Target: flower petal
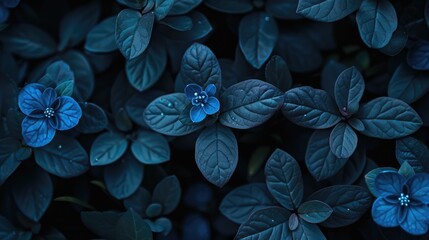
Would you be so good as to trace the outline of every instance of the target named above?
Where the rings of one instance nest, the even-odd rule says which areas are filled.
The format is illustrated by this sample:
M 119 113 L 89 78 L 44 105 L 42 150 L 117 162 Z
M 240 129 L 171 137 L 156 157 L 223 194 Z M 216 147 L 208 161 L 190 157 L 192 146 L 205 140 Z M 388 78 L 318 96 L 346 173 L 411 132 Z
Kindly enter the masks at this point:
M 196 96 L 195 94 L 196 92 L 198 96 L 201 93 L 202 89 L 199 85 L 195 84 L 188 84 L 185 88 L 185 93 L 188 99 L 191 100 Z
M 54 89 L 52 88 L 46 88 L 43 93 L 42 96 L 42 101 L 44 105 L 45 109 L 46 108 L 52 107 L 52 105 L 55 101 L 57 99 L 57 95 Z
M 400 223 L 400 226 L 407 232 L 414 235 L 420 235 L 425 234 L 428 230 L 429 213 L 429 209 L 427 205 L 423 204 L 419 205 L 421 206 L 413 206 L 408 208 L 407 215 L 404 221 Z
M 76 101 L 72 98 L 67 96 L 63 96 L 59 98 L 58 99 L 58 107 L 55 111 L 55 117 L 57 121 L 57 129 L 60 130 L 66 130 L 70 129 L 74 127 L 78 124 L 80 119 L 82 115 L 82 111 L 80 107 Z
M 43 85 L 35 83 L 33 83 L 25 86 L 20 92 L 18 98 L 18 103 L 19 107 L 24 114 L 26 115 L 30 115 L 33 111 L 38 110 L 45 110 L 45 107 L 43 105 L 42 96 L 45 89 Z
M 220 103 L 217 98 L 213 97 L 209 97 L 203 107 L 204 112 L 209 115 L 215 114 L 215 113 L 219 111 L 220 107 Z
M 205 89 L 205 91 L 208 95 L 209 96 L 213 96 L 216 92 L 216 86 L 213 84 L 209 84 Z
M 407 184 L 409 188 L 409 191 L 411 199 L 416 199 L 426 204 L 429 204 L 429 174 L 424 173 L 420 173 L 413 176 L 409 179 L 407 180 Z
M 378 225 L 385 227 L 395 227 L 399 225 L 398 218 L 397 220 L 399 209 L 400 211 L 400 207 L 399 203 L 396 205 L 388 202 L 382 197 L 378 198 L 377 198 L 372 207 L 371 212 L 373 219 Z
M 22 134 L 23 138 L 27 145 L 34 147 L 41 147 L 46 145 L 51 142 L 55 135 L 55 129 L 51 127 L 49 123 L 49 119 L 45 118 L 39 119 L 26 116 L 22 122 Z
M 401 175 L 395 172 L 383 172 L 378 175 L 377 176 L 375 180 L 375 189 L 378 196 L 387 196 L 391 195 L 398 196 L 402 193 L 402 188 L 406 182 L 406 179 Z
M 200 122 L 205 119 L 206 115 L 206 113 L 204 112 L 202 107 L 198 106 L 193 106 L 190 111 L 190 117 L 192 122 L 196 123 Z

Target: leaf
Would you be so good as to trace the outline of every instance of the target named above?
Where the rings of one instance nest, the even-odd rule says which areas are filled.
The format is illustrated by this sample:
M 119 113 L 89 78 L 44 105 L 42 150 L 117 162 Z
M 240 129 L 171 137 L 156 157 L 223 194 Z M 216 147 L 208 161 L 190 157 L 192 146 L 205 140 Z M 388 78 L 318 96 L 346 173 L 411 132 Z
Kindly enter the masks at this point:
M 176 209 L 178 205 L 181 198 L 181 189 L 180 184 L 176 176 L 172 175 L 164 178 L 156 185 L 153 191 L 152 198 L 152 203 L 158 203 L 162 205 L 163 213 L 165 215 L 169 214 Z
M 87 212 L 83 211 L 79 214 L 81 215 L 81 219 L 84 225 L 94 233 L 103 238 L 109 239 L 115 235 L 115 227 L 118 221 L 123 214 L 118 212 L 110 211 L 99 212 L 95 211 L 91 211 Z
M 164 47 L 154 43 L 149 46 L 147 51 L 146 51 L 138 57 L 132 60 L 126 62 L 125 72 L 130 83 L 134 88 L 141 92 L 148 89 L 155 84 L 159 80 L 163 73 L 166 67 L 167 63 L 167 53 Z
M 364 188 L 359 186 L 351 185 L 336 185 L 334 186 L 326 187 L 314 193 L 307 198 L 310 200 L 318 200 L 323 202 L 329 205 L 333 210 L 332 214 L 325 222 L 321 223 L 322 226 L 330 228 L 336 228 L 346 226 L 351 224 L 355 222 L 370 208 L 372 203 L 372 199 L 370 193 Z
M 148 3 L 148 0 L 115 0 L 119 3 L 126 6 L 134 9 L 139 10 L 143 9 Z
M 356 67 L 352 67 L 345 70 L 339 75 L 337 80 L 335 84 L 335 99 L 338 107 L 342 115 L 349 116 L 355 113 L 359 110 L 359 103 L 362 97 L 365 87 L 365 83 L 363 77 Z
M 255 149 L 252 153 L 249 160 L 248 165 L 248 176 L 251 177 L 255 175 L 261 168 L 270 155 L 272 151 L 271 147 L 267 146 L 260 146 Z
M 406 161 L 402 163 L 398 171 L 398 173 L 402 175 L 407 179 L 408 179 L 415 175 L 416 174 L 412 166 Z
M 101 131 L 106 128 L 108 124 L 108 120 L 105 111 L 97 105 L 93 103 L 83 102 L 85 103 L 79 103 L 79 105 L 82 110 L 82 116 L 80 120 L 79 119 L 79 123 L 76 127 L 76 131 L 77 130 L 82 133 L 96 133 Z
M 31 59 L 35 59 L 44 57 L 48 56 L 52 54 L 56 51 L 56 44 L 54 40 L 47 33 L 40 29 L 32 25 L 26 24 L 15 24 L 8 28 L 3 36 L 0 38 L 4 45 L 7 46 L 7 50 L 21 57 Z
M 0 156 L 0 185 L 3 185 L 6 181 L 15 171 L 20 165 L 21 163 L 22 162 L 17 160 L 15 154 L 9 154 L 4 156 Z M 9 137 L 4 139 L 0 139 L 0 143 L 2 143 L 2 148 L 8 145 L 5 145 L 10 141 Z
M 169 39 L 170 43 L 171 44 L 167 44 L 168 50 L 170 55 L 172 55 L 176 58 L 183 55 L 182 51 L 186 49 L 189 45 L 184 43 L 188 42 L 186 41 L 194 42 L 202 39 L 206 37 L 211 33 L 213 29 L 209 21 L 205 16 L 205 15 L 197 11 L 193 11 L 188 15 L 192 20 L 192 29 L 185 31 L 177 31 L 169 27 L 161 28 L 160 29 L 165 37 Z M 177 64 L 178 65 L 180 64 L 180 60 Z
M 131 209 L 130 209 L 120 217 L 116 224 L 115 230 L 116 234 L 115 233 L 116 239 L 127 240 L 152 240 L 152 233 L 149 227 L 141 217 Z
M 169 12 L 169 15 L 180 15 L 185 14 L 189 12 L 201 4 L 202 0 L 175 0 L 171 9 Z
M 374 197 L 378 197 L 378 195 L 375 186 L 375 179 L 378 175 L 379 174 L 385 172 L 397 172 L 397 169 L 390 167 L 379 167 L 381 168 L 376 168 L 368 172 L 365 176 L 365 181 L 368 188 L 368 189 Z
M 231 130 L 221 125 L 214 125 L 207 128 L 202 131 L 197 140 L 195 146 L 195 158 L 197 166 L 206 179 L 213 184 L 219 187 L 223 187 L 229 180 L 234 172 L 238 162 L 238 147 L 236 137 Z
M 340 169 L 344 167 L 348 160 L 347 158 L 337 158 L 333 153 L 330 148 L 329 139 L 331 130 L 315 130 L 311 136 L 308 144 L 305 156 L 305 162 L 308 169 L 311 174 L 317 181 L 321 181 L 333 176 L 340 171 Z
M 298 209 L 298 213 L 300 217 L 301 218 L 310 223 L 320 223 L 324 221 L 329 218 L 333 211 L 331 207 L 325 203 L 317 200 L 311 200 L 301 204 Z
M 152 101 L 147 107 L 144 112 L 144 117 L 145 121 L 149 127 L 159 133 L 171 136 L 181 136 L 186 135 L 198 130 L 203 126 L 199 125 L 184 125 L 179 119 L 182 111 L 188 103 L 186 97 L 184 93 L 174 93 L 159 97 Z
M 64 135 L 60 134 L 56 134 L 55 138 L 47 145 L 41 148 L 34 148 L 35 159 L 36 163 L 46 171 L 54 175 L 59 177 L 68 178 L 75 177 L 81 175 L 86 172 L 89 168 L 89 164 L 87 152 L 85 150 L 78 141 L 71 137 Z
M 268 189 L 275 199 L 284 207 L 292 211 L 299 207 L 302 200 L 304 191 L 304 187 L 300 169 L 298 164 L 294 158 L 287 153 L 280 149 L 276 149 L 267 161 L 265 169 L 266 181 Z
M 285 97 L 285 101 L 282 110 L 283 115 L 291 121 L 296 124 L 304 127 L 316 129 L 322 129 L 331 127 L 337 124 L 341 119 L 335 103 L 327 92 L 307 86 L 292 89 L 286 92 Z
M 137 11 L 129 9 L 124 9 L 118 14 L 116 22 L 115 39 L 118 47 L 121 52 L 126 59 L 129 60 L 133 59 L 141 55 L 145 51 L 148 46 L 150 41 L 155 18 L 153 13 L 151 12 L 144 14 L 143 16 Z
M 131 150 L 137 160 L 144 164 L 158 164 L 163 163 L 170 160 L 170 148 L 166 139 L 161 134 L 155 133 L 148 131 L 140 130 L 136 138 L 131 145 Z
M 185 81 L 185 85 L 192 83 L 196 84 L 202 87 L 203 89 L 210 84 L 214 84 L 216 87 L 218 93 L 221 88 L 221 70 L 218 62 L 215 55 L 213 53 L 209 48 L 203 45 L 198 43 L 194 43 L 187 49 L 183 56 L 180 72 L 180 77 Z
M 264 183 L 250 183 L 252 184 L 243 185 L 237 188 L 230 192 L 223 198 L 219 208 L 222 214 L 232 221 L 236 223 L 240 224 L 244 223 L 251 214 L 256 211 L 267 207 L 277 206 L 276 202 L 272 199 L 271 195 Z
M 65 84 L 70 85 L 71 83 L 71 92 L 73 92 L 74 85 L 74 81 L 75 79 L 74 74 L 69 65 L 63 61 L 59 60 L 51 63 L 47 66 L 46 73 L 38 82 L 46 86 L 47 87 L 55 88 L 56 87 L 58 88 L 61 84 Z M 68 95 L 66 96 L 71 96 L 70 90 L 67 91 Z M 57 93 L 58 95 L 58 90 Z
M 429 70 L 429 59 L 428 61 L 429 55 L 429 46 L 428 42 L 424 41 L 416 41 L 409 50 L 407 54 L 407 62 L 409 66 L 416 70 Z
M 288 66 L 282 57 L 276 55 L 275 57 L 274 55 L 266 65 L 265 69 L 265 73 L 266 81 L 277 87 L 282 91 L 286 91 L 290 89 L 292 85 L 292 79 Z
M 406 44 L 408 40 L 408 35 L 405 29 L 406 28 L 399 24 L 397 29 L 396 29 L 387 45 L 382 48 L 379 49 L 381 52 L 389 56 L 395 56 L 399 54 L 405 47 Z
M 156 90 L 149 90 L 142 93 L 136 94 L 127 101 L 125 108 L 129 117 L 137 124 L 144 127 L 148 127 L 145 121 L 144 120 L 144 115 L 143 113 L 146 108 L 149 104 L 151 102 L 158 97 L 163 96 L 164 92 Z
M 161 20 L 166 17 L 169 13 L 174 4 L 175 0 L 155 0 L 155 2 L 154 13 L 157 21 Z
M 129 197 L 123 200 L 125 201 L 123 201 L 125 209 L 129 209 L 131 208 L 144 218 L 146 218 L 147 217 L 145 213 L 146 210 L 148 206 L 151 202 L 151 193 L 144 188 L 140 187 L 136 192 Z
M 62 202 L 66 202 L 75 204 L 82 207 L 86 208 L 90 210 L 95 210 L 95 208 L 88 203 L 78 198 L 71 196 L 60 196 L 62 197 L 57 197 L 53 200 L 55 201 Z
M 262 124 L 270 119 L 280 108 L 284 98 L 284 93 L 272 85 L 257 79 L 251 79 L 249 80 L 243 81 L 233 85 L 224 91 L 221 96 L 221 113 L 219 119 L 221 124 L 232 128 L 241 129 L 247 129 L 255 127 Z
M 108 132 L 100 135 L 96 138 L 91 147 L 90 154 L 90 160 L 91 166 L 101 166 L 110 164 L 116 161 L 123 156 L 128 147 L 128 142 L 126 138 L 121 134 L 113 132 Z
M 293 20 L 300 19 L 303 17 L 296 12 L 296 11 L 298 4 L 298 0 L 267 0 L 265 4 L 265 8 L 266 12 L 276 18 L 288 20 Z
M 143 179 L 144 173 L 144 166 L 140 163 L 130 154 L 126 154 L 118 161 L 105 167 L 104 170 L 104 179 L 107 189 L 111 195 L 118 199 L 123 199 L 128 197 L 132 195 L 138 188 Z
M 329 94 L 330 96 L 335 97 L 335 87 L 336 81 L 338 77 L 343 71 L 347 69 L 348 68 L 344 65 L 336 61 L 337 60 L 330 59 L 325 65 L 322 70 L 321 75 L 321 88 Z
M 351 128 L 347 123 L 341 122 L 335 126 L 331 132 L 330 136 L 330 140 L 329 142 L 331 151 L 333 152 L 336 157 L 341 158 L 349 158 L 354 152 L 357 146 L 358 138 L 352 127 Z
M 18 107 L 18 97 L 19 91 L 16 83 L 10 78 L 6 75 L 0 72 L 0 116 L 5 116 L 7 115 L 10 108 L 17 109 Z
M 225 13 L 234 14 L 240 14 L 250 12 L 253 8 L 252 2 L 249 0 L 205 0 L 204 3 L 209 7 L 217 11 Z
M 326 238 L 316 224 L 309 223 L 301 220 L 298 225 L 296 230 L 292 232 L 293 239 L 305 239 L 312 240 L 310 239 L 326 240 Z
M 296 12 L 304 16 L 313 20 L 325 22 L 334 22 L 344 18 L 358 9 L 361 4 L 361 0 L 299 0 L 298 6 Z
M 275 20 L 265 13 L 261 12 L 256 12 L 245 16 L 241 21 L 239 27 L 239 44 L 242 51 L 244 55 L 247 60 L 254 68 L 259 69 L 267 61 L 276 45 L 279 33 L 278 30 L 277 25 Z
M 371 1 L 373 0 L 363 0 L 358 11 L 357 10 L 356 19 L 359 31 L 361 37 L 364 42 L 368 47 L 377 49 L 382 48 L 388 44 L 393 34 L 397 27 L 398 22 L 395 9 L 393 5 L 387 0 Z
M 291 232 L 289 231 L 288 224 L 290 213 L 289 211 L 283 208 L 277 207 L 270 207 L 255 211 L 239 228 L 235 239 L 240 240 L 257 240 L 280 239 L 292 240 Z
M 428 82 L 429 74 L 426 72 L 413 70 L 406 63 L 402 63 L 395 71 L 389 82 L 388 89 L 388 96 L 399 99 L 409 104 L 414 102 L 424 96 L 429 90 L 429 80 Z
M 112 16 L 105 19 L 92 28 L 89 32 L 86 37 L 85 46 L 85 50 L 96 53 L 106 53 L 115 51 L 118 47 L 116 43 L 115 34 L 116 16 Z
M 412 137 L 405 137 L 407 138 L 398 139 L 396 142 L 396 157 L 398 161 L 401 165 L 405 162 L 409 163 L 417 173 L 421 172 L 425 172 L 429 171 L 429 150 L 427 146 L 422 142 Z
M 174 16 L 170 17 L 167 17 L 158 23 L 163 24 L 175 30 L 180 31 L 188 31 L 192 29 L 193 27 L 193 25 L 192 18 L 187 16 Z
M 371 137 L 374 137 L 384 139 L 391 139 L 403 137 L 411 134 L 418 130 L 422 126 L 422 121 L 418 115 L 408 104 L 396 99 L 388 97 L 379 97 L 361 106 L 356 116 L 363 124 L 365 128 L 361 133 Z
M 356 182 L 359 178 L 365 169 L 367 161 L 366 152 L 365 146 L 362 144 L 360 144 L 344 166 L 339 172 L 329 179 L 330 184 L 352 184 Z
M 53 194 L 53 184 L 49 175 L 38 167 L 33 168 L 21 168 L 19 172 L 14 175 L 13 181 L 14 185 L 12 189 L 13 196 L 17 207 L 24 215 L 33 221 L 38 222 L 42 217 L 48 208 L 52 200 Z
M 0 235 L 1 239 L 10 240 L 8 239 L 12 240 L 16 239 L 16 232 L 17 230 L 10 221 L 6 218 L 0 215 Z
M 74 85 L 74 81 L 68 81 L 60 84 L 55 88 L 55 90 L 59 97 L 60 96 L 71 96 L 73 93 Z
M 88 33 L 91 29 L 97 22 L 99 18 L 101 13 L 101 9 L 98 1 L 92 1 L 87 4 L 81 6 L 69 12 L 65 15 L 61 21 L 59 31 L 59 35 L 60 39 L 59 44 L 59 50 L 61 51 L 69 47 L 74 47 L 84 40 Z

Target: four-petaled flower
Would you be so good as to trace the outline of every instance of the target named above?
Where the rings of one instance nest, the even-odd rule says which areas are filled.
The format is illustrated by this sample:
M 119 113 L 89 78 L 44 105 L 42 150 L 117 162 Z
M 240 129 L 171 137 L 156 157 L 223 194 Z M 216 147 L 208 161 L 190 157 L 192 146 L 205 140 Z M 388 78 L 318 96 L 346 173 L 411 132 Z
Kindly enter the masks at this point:
M 52 88 L 47 88 L 41 84 L 33 83 L 25 86 L 18 95 L 18 104 L 20 109 L 26 116 L 22 123 L 22 133 L 25 143 L 32 147 L 40 147 L 46 145 L 54 138 L 56 130 L 67 130 L 75 127 L 78 123 L 82 115 L 82 111 L 79 105 L 73 98 L 66 96 L 57 97 L 56 91 Z
M 214 84 L 210 84 L 203 90 L 199 85 L 195 84 L 188 84 L 185 88 L 185 93 L 188 99 L 191 101 L 193 106 L 190 111 L 190 118 L 192 122 L 197 123 L 203 121 L 207 115 L 212 115 L 218 112 L 220 108 L 220 104 L 218 100 L 214 95 L 216 92 L 216 87 Z
M 384 227 L 395 227 L 399 226 L 407 232 L 411 234 L 418 235 L 424 234 L 428 231 L 429 215 L 429 209 L 427 205 L 429 202 L 429 174 L 423 173 L 417 174 L 407 179 L 403 176 L 395 172 L 385 172 L 379 174 L 375 180 L 375 187 L 378 197 L 375 201 L 372 207 L 372 217 L 376 223 Z

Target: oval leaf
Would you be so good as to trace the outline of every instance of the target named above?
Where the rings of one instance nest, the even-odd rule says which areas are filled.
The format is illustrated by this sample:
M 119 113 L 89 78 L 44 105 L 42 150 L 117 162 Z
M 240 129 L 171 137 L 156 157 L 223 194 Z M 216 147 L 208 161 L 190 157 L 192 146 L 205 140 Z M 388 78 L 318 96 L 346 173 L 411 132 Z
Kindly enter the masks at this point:
M 140 130 L 136 138 L 133 142 L 131 146 L 131 150 L 134 155 L 136 159 L 145 164 L 159 164 L 170 160 L 170 148 L 168 143 L 164 136 L 160 135 L 161 134 Z
M 405 162 L 409 163 L 417 173 L 420 172 L 429 171 L 429 149 L 425 144 L 418 140 L 412 137 L 406 137 L 396 141 L 396 157 L 398 161 L 401 165 Z
M 362 97 L 365 87 L 364 79 L 360 72 L 354 66 L 345 70 L 339 75 L 337 80 L 335 84 L 335 99 L 341 113 L 345 116 L 349 116 L 357 112 L 359 108 L 359 103 Z
M 428 92 L 429 88 L 429 74 L 426 72 L 413 70 L 406 63 L 402 63 L 395 71 L 389 82 L 388 89 L 388 96 L 399 99 L 409 104 L 414 102 L 424 96 Z
M 96 133 L 101 131 L 106 128 L 108 124 L 108 120 L 105 111 L 97 105 L 93 103 L 89 103 L 85 102 L 83 104 L 79 103 L 80 107 L 82 110 L 82 116 L 80 120 L 79 119 L 79 123 L 76 127 L 76 131 L 77 130 L 82 133 Z
M 178 205 L 181 198 L 181 189 L 180 184 L 176 176 L 172 175 L 164 178 L 155 186 L 152 197 L 152 202 L 161 204 L 163 209 L 162 213 L 165 215 L 170 214 Z
M 324 221 L 329 218 L 333 211 L 331 207 L 325 203 L 317 200 L 309 200 L 311 201 L 304 202 L 298 209 L 299 216 L 306 221 L 310 223 L 320 223 Z
M 126 138 L 121 134 L 112 132 L 108 132 L 98 136 L 96 140 L 92 144 L 90 152 L 90 158 L 91 166 L 98 166 L 107 165 L 112 163 L 119 159 L 126 151 L 128 146 L 128 142 Z
M 105 19 L 101 22 L 91 29 L 87 36 L 85 44 L 85 50 L 96 53 L 105 53 L 115 51 L 118 47 L 116 43 L 115 34 L 116 16 L 112 16 Z
M 408 64 L 414 69 L 417 70 L 429 70 L 429 43 L 425 41 L 418 41 L 412 45 L 407 54 L 407 60 Z
M 340 122 L 335 126 L 331 132 L 330 136 L 330 140 L 329 142 L 331 151 L 333 152 L 336 157 L 341 158 L 349 158 L 354 152 L 357 146 L 358 138 L 356 134 L 352 128 L 346 123 Z
M 304 16 L 313 20 L 325 22 L 333 22 L 341 19 L 345 17 L 358 9 L 361 4 L 361 0 L 299 0 L 298 6 L 296 12 Z
M 151 230 L 147 223 L 136 213 L 131 209 L 130 209 L 119 218 L 116 224 L 115 229 L 115 233 L 116 239 L 131 240 L 151 240 L 153 239 Z M 113 236 L 108 236 L 111 237 Z

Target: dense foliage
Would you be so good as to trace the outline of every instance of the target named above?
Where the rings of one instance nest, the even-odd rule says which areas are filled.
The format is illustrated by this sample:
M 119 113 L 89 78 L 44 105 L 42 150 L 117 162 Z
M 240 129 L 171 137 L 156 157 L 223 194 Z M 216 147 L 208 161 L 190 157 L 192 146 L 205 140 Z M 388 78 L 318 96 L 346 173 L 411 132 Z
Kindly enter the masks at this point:
M 429 0 L 79 0 L 0 0 L 0 239 L 69 239 L 148 240 L 177 239 L 190 240 L 371 239 L 428 239 L 429 217 L 429 71 Z

